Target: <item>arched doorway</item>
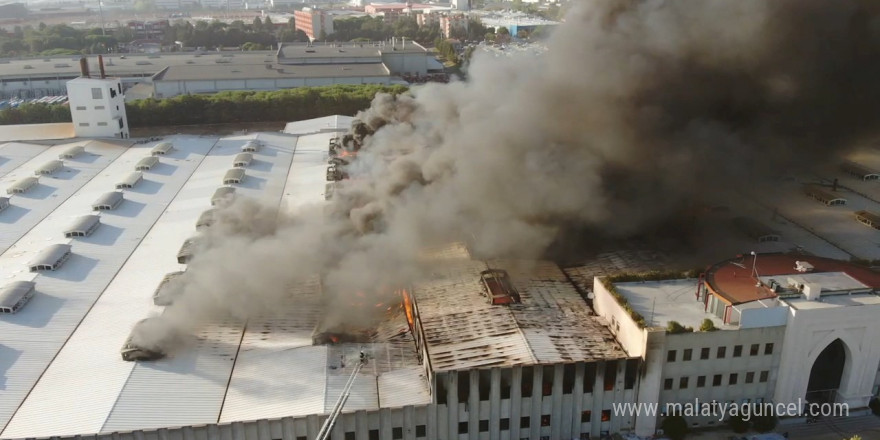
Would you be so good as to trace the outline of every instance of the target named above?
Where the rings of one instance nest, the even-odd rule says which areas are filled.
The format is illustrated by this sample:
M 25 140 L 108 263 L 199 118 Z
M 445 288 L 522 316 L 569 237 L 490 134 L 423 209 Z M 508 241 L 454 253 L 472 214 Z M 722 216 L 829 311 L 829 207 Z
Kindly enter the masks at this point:
M 843 342 L 839 339 L 835 339 L 822 351 L 816 359 L 812 367 L 808 384 L 806 397 L 808 401 L 815 402 L 832 402 L 840 385 L 846 360 L 846 349 Z

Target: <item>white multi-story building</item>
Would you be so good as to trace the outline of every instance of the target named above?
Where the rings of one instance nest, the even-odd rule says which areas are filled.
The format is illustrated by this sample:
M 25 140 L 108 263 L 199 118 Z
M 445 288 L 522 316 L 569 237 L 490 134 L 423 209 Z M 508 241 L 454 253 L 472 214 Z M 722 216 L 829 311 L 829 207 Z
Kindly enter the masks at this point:
M 451 0 L 451 6 L 455 9 L 462 11 L 466 11 L 470 10 L 470 0 Z
M 124 96 L 122 92 L 122 86 L 119 78 L 91 78 L 83 76 L 67 82 L 67 89 L 72 120 L 77 137 L 87 137 L 128 138 L 130 132 L 125 110 Z
M 849 262 L 813 256 L 801 256 L 781 253 L 742 256 L 713 265 L 698 279 L 627 282 L 596 278 L 593 287 L 595 312 L 609 321 L 612 331 L 630 355 L 645 358 L 645 375 L 641 378 L 639 402 L 660 402 L 659 417 L 638 417 L 635 430 L 642 435 L 652 434 L 659 425 L 666 405 L 736 405 L 751 404 L 794 405 L 805 412 L 814 403 L 842 404 L 849 410 L 864 408 L 880 389 L 880 346 L 872 342 L 880 339 L 880 322 L 876 318 L 880 312 L 880 274 Z M 686 419 L 690 425 L 707 426 L 721 423 L 716 409 Z M 672 320 L 682 325 L 683 331 L 670 331 L 668 325 Z

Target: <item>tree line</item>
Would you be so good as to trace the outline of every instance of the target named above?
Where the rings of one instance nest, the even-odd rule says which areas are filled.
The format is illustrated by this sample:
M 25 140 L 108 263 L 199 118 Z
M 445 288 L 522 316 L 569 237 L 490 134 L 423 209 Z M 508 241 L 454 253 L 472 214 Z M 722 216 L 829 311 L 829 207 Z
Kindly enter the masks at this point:
M 409 90 L 404 86 L 366 85 L 335 85 L 320 87 L 306 87 L 267 92 L 238 91 L 204 95 L 184 95 L 163 99 L 144 99 L 125 103 L 130 127 L 139 127 L 273 121 L 295 121 L 339 114 L 352 115 L 368 107 L 377 93 L 401 94 Z M 34 103 L 0 111 L 0 125 L 60 122 L 69 122 L 71 118 L 68 106 Z

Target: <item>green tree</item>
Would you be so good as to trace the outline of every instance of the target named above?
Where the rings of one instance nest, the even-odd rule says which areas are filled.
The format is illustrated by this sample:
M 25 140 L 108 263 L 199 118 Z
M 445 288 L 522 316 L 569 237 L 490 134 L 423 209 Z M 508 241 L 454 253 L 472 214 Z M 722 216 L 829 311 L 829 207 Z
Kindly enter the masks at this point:
M 693 331 L 692 327 L 683 326 L 675 320 L 667 322 L 667 332 L 673 334 L 691 332 Z
M 702 322 L 700 326 L 700 331 L 703 332 L 708 332 L 720 330 L 716 327 L 715 327 L 714 323 L 711 319 L 707 318 L 702 321 Z
M 689 429 L 687 422 L 681 415 L 670 415 L 664 419 L 661 425 L 665 436 L 669 437 L 672 440 L 680 440 L 684 439 Z

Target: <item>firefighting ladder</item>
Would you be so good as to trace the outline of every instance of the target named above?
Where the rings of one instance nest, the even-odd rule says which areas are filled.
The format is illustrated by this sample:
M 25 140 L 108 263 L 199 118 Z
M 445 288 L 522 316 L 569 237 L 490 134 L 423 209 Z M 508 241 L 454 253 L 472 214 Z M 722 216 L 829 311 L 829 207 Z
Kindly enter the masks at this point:
M 348 400 L 353 383 L 358 374 L 366 363 L 367 359 L 362 351 L 361 354 L 360 359 L 344 387 L 340 396 L 321 428 L 315 440 L 326 440 L 330 438 L 331 431 L 347 400 Z

